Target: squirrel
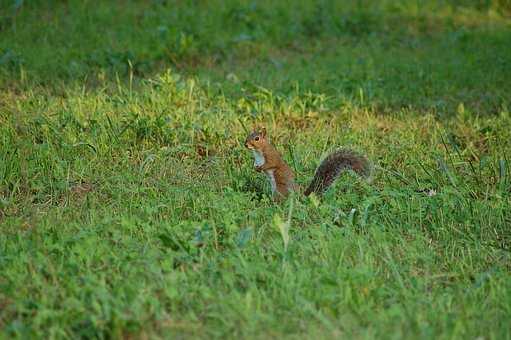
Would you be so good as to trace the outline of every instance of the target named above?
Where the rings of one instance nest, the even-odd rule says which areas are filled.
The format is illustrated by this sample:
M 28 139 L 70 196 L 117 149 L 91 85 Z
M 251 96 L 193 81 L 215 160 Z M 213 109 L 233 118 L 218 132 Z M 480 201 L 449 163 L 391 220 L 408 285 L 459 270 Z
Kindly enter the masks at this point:
M 293 171 L 289 166 L 282 158 L 279 152 L 268 141 L 265 127 L 255 130 L 249 134 L 245 141 L 245 146 L 253 152 L 255 170 L 259 172 L 264 172 L 269 180 L 274 199 L 278 201 L 288 196 L 291 191 L 296 191 L 300 188 L 295 182 L 295 177 Z M 312 192 L 319 196 L 323 194 L 330 185 L 346 170 L 351 170 L 361 176 L 368 178 L 370 177 L 372 168 L 370 163 L 366 157 L 358 154 L 351 150 L 345 149 L 338 149 L 326 157 L 321 163 L 317 169 L 313 179 L 303 194 L 308 197 Z

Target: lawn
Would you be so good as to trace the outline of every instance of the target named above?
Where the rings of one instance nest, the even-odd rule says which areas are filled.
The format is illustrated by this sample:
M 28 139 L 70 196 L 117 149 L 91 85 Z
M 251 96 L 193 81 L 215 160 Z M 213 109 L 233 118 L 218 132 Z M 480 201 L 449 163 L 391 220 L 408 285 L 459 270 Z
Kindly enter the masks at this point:
M 185 1 L 173 0 L 109 1 L 5 0 L 0 3 L 0 338 L 193 338 L 511 339 L 511 4 L 507 0 L 279 1 Z M 322 198 L 306 198 L 297 193 L 279 205 L 271 200 L 268 181 L 253 169 L 253 159 L 242 143 L 253 126 L 265 126 L 274 143 L 294 170 L 301 185 L 308 185 L 320 160 L 337 147 L 349 147 L 366 154 L 375 166 L 372 183 L 346 172 Z

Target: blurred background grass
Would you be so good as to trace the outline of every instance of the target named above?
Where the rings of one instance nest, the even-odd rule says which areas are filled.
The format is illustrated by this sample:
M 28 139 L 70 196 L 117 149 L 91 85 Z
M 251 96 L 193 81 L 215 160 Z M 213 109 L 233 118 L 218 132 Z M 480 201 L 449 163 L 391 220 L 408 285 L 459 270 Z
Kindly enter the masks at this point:
M 97 86 L 120 77 L 126 79 L 130 74 L 137 78 L 148 77 L 170 66 L 185 74 L 202 74 L 202 78 L 220 82 L 222 90 L 228 91 L 224 77 L 232 73 L 232 79 L 286 93 L 297 87 L 341 97 L 363 95 L 365 99 L 381 109 L 414 105 L 449 112 L 461 101 L 484 111 L 497 112 L 509 92 L 509 12 L 511 7 L 507 1 L 496 1 L 243 1 L 29 1 L 4 1 L 2 6 L 0 56 L 4 86 L 21 86 L 25 81 L 58 87 L 61 82 Z M 235 86 L 231 93 L 239 93 L 240 86 Z

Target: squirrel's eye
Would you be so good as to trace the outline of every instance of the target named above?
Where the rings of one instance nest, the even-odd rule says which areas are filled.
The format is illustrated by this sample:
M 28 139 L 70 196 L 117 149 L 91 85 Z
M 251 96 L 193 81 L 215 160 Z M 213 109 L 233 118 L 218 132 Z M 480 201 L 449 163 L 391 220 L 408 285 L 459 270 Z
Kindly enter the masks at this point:
M 259 141 L 260 138 L 258 137 L 253 138 L 256 140 L 254 141 Z

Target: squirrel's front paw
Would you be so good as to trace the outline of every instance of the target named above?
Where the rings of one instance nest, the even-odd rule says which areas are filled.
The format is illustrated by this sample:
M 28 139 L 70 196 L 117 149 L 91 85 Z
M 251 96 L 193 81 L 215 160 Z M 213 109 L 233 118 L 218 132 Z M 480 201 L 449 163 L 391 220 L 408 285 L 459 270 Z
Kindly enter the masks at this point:
M 256 166 L 255 169 L 256 171 L 261 172 L 262 170 L 262 166 Z

